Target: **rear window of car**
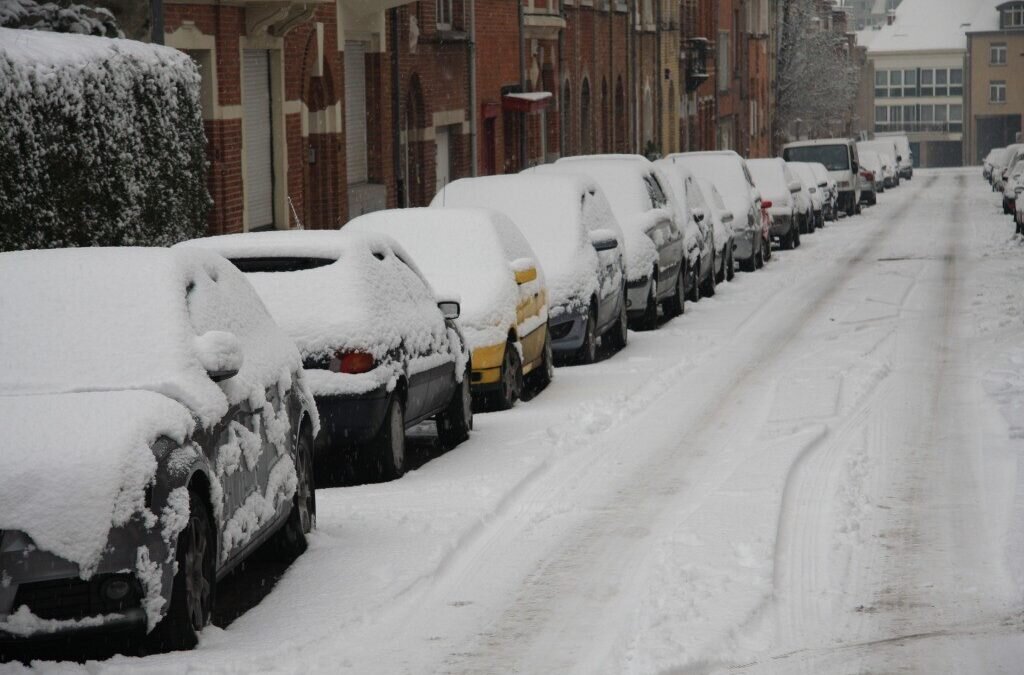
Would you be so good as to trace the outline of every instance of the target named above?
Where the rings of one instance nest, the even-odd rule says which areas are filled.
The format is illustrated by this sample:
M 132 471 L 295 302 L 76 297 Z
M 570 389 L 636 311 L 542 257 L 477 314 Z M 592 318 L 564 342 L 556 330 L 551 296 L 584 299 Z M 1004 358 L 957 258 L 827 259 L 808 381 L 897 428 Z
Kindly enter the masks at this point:
M 291 272 L 308 270 L 326 266 L 337 261 L 332 258 L 300 257 L 261 257 L 259 258 L 240 258 L 230 260 L 234 265 L 243 272 L 249 273 L 258 272 Z
M 814 162 L 823 164 L 830 171 L 841 171 L 850 169 L 848 145 L 831 145 L 804 146 L 785 148 L 783 152 L 783 160 L 794 162 Z

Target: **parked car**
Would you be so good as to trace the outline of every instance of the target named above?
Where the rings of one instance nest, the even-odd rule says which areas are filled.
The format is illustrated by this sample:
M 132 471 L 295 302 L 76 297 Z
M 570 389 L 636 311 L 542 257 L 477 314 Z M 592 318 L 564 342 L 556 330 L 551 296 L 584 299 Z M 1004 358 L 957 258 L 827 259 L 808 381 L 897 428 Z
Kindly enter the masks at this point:
M 997 147 L 990 150 L 983 161 L 983 176 L 987 181 L 991 183 L 993 179 L 993 166 L 999 156 L 1005 151 L 1005 147 Z
M 1005 148 L 1001 154 L 997 156 L 993 166 L 993 190 L 1001 192 L 1005 185 L 1006 180 L 1009 174 L 1009 169 L 1024 152 L 1024 144 L 1011 144 Z
M 1024 170 L 1024 146 L 1014 154 L 1014 156 L 1004 173 L 1002 196 L 1002 206 L 1004 214 L 1015 214 L 1015 204 L 1017 197 L 1015 176 Z
M 876 139 L 892 140 L 896 145 L 900 179 L 911 180 L 913 176 L 913 152 L 908 137 L 902 134 L 876 134 Z
M 390 236 L 409 254 L 434 288 L 458 294 L 461 299 L 460 325 L 471 353 L 472 369 L 471 381 L 475 407 L 503 410 L 512 407 L 528 384 L 533 392 L 544 389 L 552 379 L 554 366 L 548 325 L 547 289 L 537 256 L 516 226 L 503 214 L 483 209 L 419 209 L 380 210 L 358 217 L 344 226 L 345 232 L 367 232 Z
M 900 154 L 895 141 L 892 137 L 881 136 L 873 140 L 857 142 L 858 154 L 865 150 L 871 150 L 878 153 L 882 161 L 883 169 L 883 187 L 887 189 L 899 186 L 901 177 L 900 162 Z
M 802 141 L 786 144 L 783 149 L 783 159 L 790 161 L 817 162 L 823 164 L 837 183 L 839 194 L 839 209 L 849 216 L 859 212 L 862 199 L 858 175 L 860 168 L 858 155 L 855 143 L 851 139 L 834 138 L 809 141 Z
M 800 234 L 813 234 L 816 224 L 813 211 L 813 200 L 809 190 L 809 186 L 795 169 L 792 163 L 784 162 L 787 173 L 787 181 L 795 182 L 798 188 L 793 194 L 796 204 L 796 211 Z
M 656 328 L 658 307 L 664 305 L 667 317 L 677 316 L 683 312 L 685 291 L 713 276 L 710 271 L 711 257 L 710 233 L 695 222 L 690 223 L 688 214 L 678 221 L 657 171 L 650 161 L 639 155 L 572 156 L 531 170 L 542 173 L 567 173 L 586 176 L 596 181 L 606 198 L 625 236 L 626 258 L 627 308 L 629 320 L 638 329 Z M 690 229 L 688 237 L 683 236 Z
M 700 282 L 695 281 L 688 286 L 687 298 L 693 301 L 698 301 L 701 295 L 715 295 L 715 285 L 721 281 L 721 272 L 732 259 L 732 250 L 724 251 L 719 239 L 715 239 L 716 231 L 710 208 L 695 178 L 690 171 L 681 165 L 658 159 L 659 172 L 664 178 L 663 183 L 669 196 L 671 204 L 685 204 L 685 213 L 676 218 L 691 218 L 700 225 L 702 234 L 707 240 L 702 244 L 703 254 L 700 264 L 702 272 L 699 276 Z
M 556 362 L 577 361 L 590 364 L 597 358 L 598 338 L 607 337 L 615 348 L 625 348 L 628 338 L 624 239 L 618 224 L 598 184 L 592 179 L 570 175 L 520 174 L 459 179 L 449 184 L 434 198 L 432 206 L 492 208 L 510 217 L 533 248 L 545 273 L 549 292 L 549 325 Z
M 796 195 L 802 188 L 802 184 L 792 176 L 784 160 L 778 158 L 748 159 L 747 164 L 756 185 L 761 193 L 764 203 L 768 203 L 767 210 L 772 219 L 771 236 L 778 239 L 783 248 L 788 249 L 800 247 L 800 227 L 798 216 Z
M 816 229 L 824 226 L 825 195 L 824 187 L 819 186 L 819 181 L 810 163 L 792 162 L 789 165 L 795 177 L 802 182 L 811 204 L 811 223 L 807 231 L 812 232 Z
M 676 153 L 655 162 L 667 172 L 669 166 L 676 165 L 688 170 L 691 174 L 710 179 L 715 185 L 733 216 L 734 250 L 733 255 L 739 262 L 741 269 L 752 271 L 770 257 L 770 220 L 762 208 L 761 196 L 754 184 L 745 160 L 733 151 Z
M 866 150 L 860 155 L 861 163 L 860 175 L 862 202 L 867 205 L 873 205 L 877 203 L 877 195 L 882 189 L 882 169 L 880 160 L 877 154 L 872 151 Z
M 823 192 L 823 219 L 822 226 L 824 226 L 824 220 L 835 221 L 838 219 L 838 190 L 835 181 L 831 177 L 827 169 L 821 163 L 808 163 L 817 179 L 817 188 Z
M 317 418 L 294 343 L 277 327 L 244 276 L 223 259 L 205 251 L 153 248 L 87 248 L 0 253 L 0 305 L 4 318 L 0 325 L 0 445 L 0 649 L 85 631 L 122 630 L 145 632 L 151 650 L 189 649 L 210 620 L 217 582 L 267 541 L 290 558 L 303 550 L 316 518 L 312 447 Z
M 315 443 L 319 482 L 330 485 L 352 472 L 369 479 L 386 480 L 400 477 L 406 470 L 406 430 L 425 420 L 435 419 L 440 444 L 451 448 L 467 438 L 472 426 L 469 353 L 456 321 L 460 309 L 456 298 L 437 297 L 406 252 L 387 237 L 322 230 L 289 230 L 217 236 L 185 242 L 181 247 L 200 247 L 220 253 L 245 273 L 276 321 L 297 345 L 320 417 L 321 429 Z
M 715 254 L 714 262 L 715 281 L 719 283 L 731 280 L 734 276 L 733 248 L 734 244 L 732 225 L 734 218 L 732 211 L 728 209 L 720 193 L 712 181 L 704 178 L 698 178 L 696 183 L 704 199 L 708 214 L 705 220 L 710 220 L 711 228 L 714 234 L 713 241 Z

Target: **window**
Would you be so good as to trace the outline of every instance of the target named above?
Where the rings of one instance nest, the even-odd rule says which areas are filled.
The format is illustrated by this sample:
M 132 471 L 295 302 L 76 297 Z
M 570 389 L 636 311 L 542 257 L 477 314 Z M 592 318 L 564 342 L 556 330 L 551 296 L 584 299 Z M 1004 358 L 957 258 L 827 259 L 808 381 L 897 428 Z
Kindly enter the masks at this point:
M 930 105 L 920 105 L 920 121 L 923 122 L 930 123 L 934 121 L 934 106 Z
M 934 96 L 944 96 L 948 95 L 947 82 L 949 72 L 944 69 L 939 69 L 935 71 L 935 81 Z
M 917 71 L 913 69 L 903 71 L 904 96 L 909 97 L 917 95 Z
M 1009 6 L 1001 10 L 1001 28 L 1005 29 L 1010 28 L 1024 28 L 1024 2 L 1020 2 Z
M 436 21 L 438 29 L 449 30 L 452 28 L 453 5 L 453 0 L 436 0 Z
M 990 46 L 990 65 L 1006 65 L 1007 61 L 1007 45 L 1004 43 L 995 43 Z
M 718 74 L 718 91 L 728 91 L 729 87 L 729 32 L 720 30 L 718 44 L 718 61 L 716 65 Z
M 934 71 L 930 69 L 922 69 L 920 72 L 920 96 L 934 96 Z
M 876 124 L 884 124 L 888 122 L 888 108 L 884 106 L 875 106 L 875 120 Z
M 990 81 L 990 97 L 989 99 L 991 103 L 1006 103 L 1006 85 L 1005 81 Z
M 902 97 L 902 87 L 903 81 L 902 76 L 903 74 L 901 70 L 897 70 L 889 72 L 889 80 L 890 84 L 889 95 L 892 97 Z
M 875 98 L 883 98 L 888 96 L 888 71 L 881 70 L 875 72 Z
M 950 69 L 949 74 L 949 96 L 963 96 L 963 69 Z
M 943 105 L 935 105 L 934 108 L 934 118 L 935 122 L 940 123 L 945 123 L 947 120 L 947 106 Z
M 894 124 L 899 123 L 903 121 L 903 114 L 902 116 L 903 108 L 900 106 L 894 106 L 889 109 L 889 121 Z
M 918 120 L 917 110 L 916 106 L 912 105 L 903 105 L 902 108 L 902 117 L 904 122 L 914 122 Z
M 958 104 L 954 104 L 949 106 L 949 121 L 957 123 L 962 122 L 962 105 Z

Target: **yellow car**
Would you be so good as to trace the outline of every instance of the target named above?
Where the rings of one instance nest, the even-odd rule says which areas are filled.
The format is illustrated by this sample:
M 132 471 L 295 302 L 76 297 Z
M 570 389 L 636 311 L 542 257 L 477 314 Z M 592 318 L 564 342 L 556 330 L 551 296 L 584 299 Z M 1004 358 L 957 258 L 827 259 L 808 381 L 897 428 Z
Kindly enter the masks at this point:
M 553 376 L 553 361 L 548 324 L 548 296 L 543 273 L 530 246 L 511 220 L 499 213 L 483 209 L 420 208 L 380 211 L 360 216 L 346 225 L 344 229 L 385 234 L 394 239 L 437 292 L 446 296 L 458 295 L 461 304 L 460 325 L 472 355 L 472 390 L 475 408 L 509 409 L 526 389 L 534 393 L 547 386 Z

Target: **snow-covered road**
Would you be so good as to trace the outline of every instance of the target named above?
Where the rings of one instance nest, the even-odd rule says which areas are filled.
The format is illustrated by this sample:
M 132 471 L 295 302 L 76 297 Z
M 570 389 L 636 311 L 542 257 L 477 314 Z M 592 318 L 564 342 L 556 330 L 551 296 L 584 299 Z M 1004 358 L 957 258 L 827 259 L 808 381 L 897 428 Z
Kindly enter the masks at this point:
M 1024 658 L 1024 479 L 1017 470 L 1024 429 L 1024 247 L 976 170 L 919 172 L 913 181 L 880 197 L 878 206 L 807 237 L 796 251 L 778 251 L 764 271 L 740 276 L 653 333 L 631 333 L 628 349 L 594 366 L 561 369 L 549 390 L 508 412 L 479 415 L 470 441 L 394 483 L 318 492 L 319 528 L 310 547 L 262 602 L 225 629 L 208 628 L 197 651 L 141 659 L 118 657 L 99 666 L 110 671 L 433 673 L 704 673 L 1019 672 Z M 64 664 L 35 664 L 44 671 Z

